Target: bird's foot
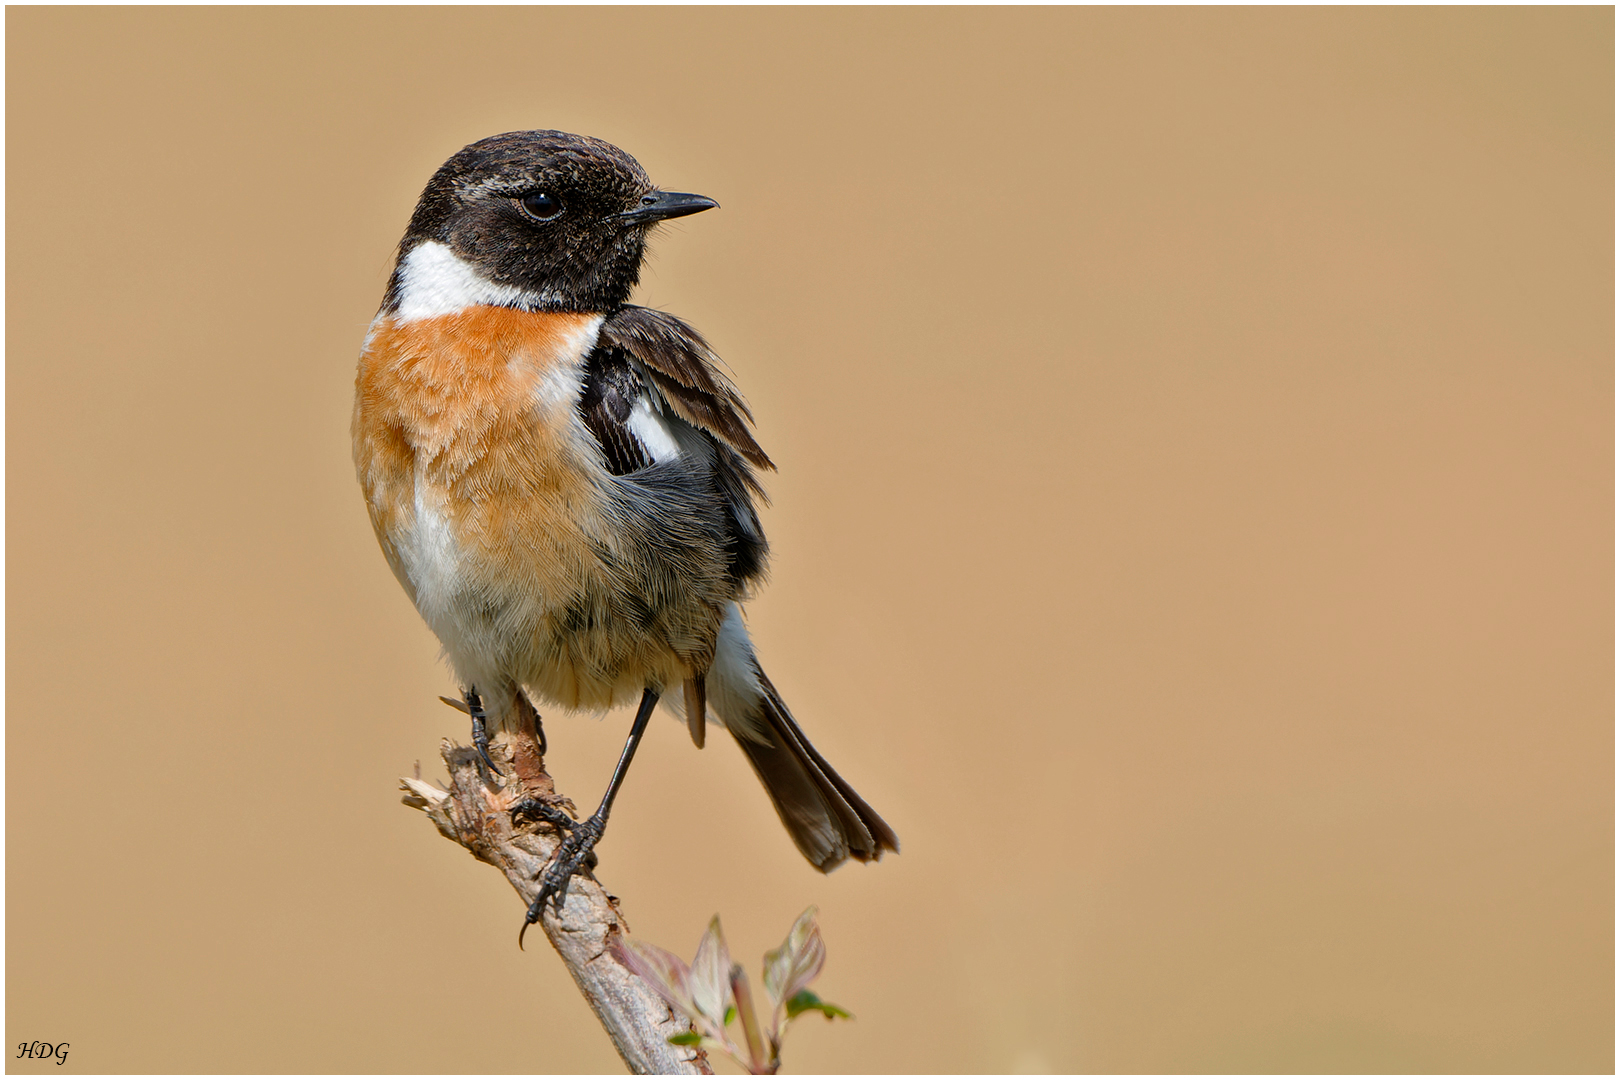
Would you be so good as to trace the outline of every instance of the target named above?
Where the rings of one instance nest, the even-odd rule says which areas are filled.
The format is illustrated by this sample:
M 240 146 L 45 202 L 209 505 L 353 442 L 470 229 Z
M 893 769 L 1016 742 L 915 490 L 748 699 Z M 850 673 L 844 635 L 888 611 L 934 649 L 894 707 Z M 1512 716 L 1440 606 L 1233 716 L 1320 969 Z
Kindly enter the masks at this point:
M 521 824 L 524 820 L 545 822 L 564 834 L 570 833 L 580 824 L 557 803 L 534 798 L 525 798 L 513 805 L 509 811 L 514 824 Z
M 548 899 L 552 902 L 554 910 L 559 916 L 563 910 L 571 878 L 584 867 L 587 871 L 595 866 L 594 846 L 601 839 L 605 824 L 604 818 L 594 815 L 582 821 L 568 823 L 563 840 L 541 877 L 540 887 L 533 902 L 528 909 L 523 930 L 538 921 Z

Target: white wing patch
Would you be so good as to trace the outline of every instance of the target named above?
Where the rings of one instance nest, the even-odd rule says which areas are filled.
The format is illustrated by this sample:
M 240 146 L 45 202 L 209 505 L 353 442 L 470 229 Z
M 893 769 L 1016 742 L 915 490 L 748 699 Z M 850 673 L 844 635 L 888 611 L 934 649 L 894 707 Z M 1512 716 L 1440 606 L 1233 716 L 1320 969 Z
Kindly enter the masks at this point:
M 486 278 L 444 244 L 436 241 L 426 241 L 419 244 L 408 253 L 400 267 L 400 291 L 395 319 L 402 322 L 453 314 L 472 306 L 482 305 L 533 308 L 546 301 L 549 297 L 519 287 L 499 284 Z
M 637 400 L 625 424 L 650 458 L 657 463 L 680 457 L 680 449 L 669 423 L 660 412 L 654 409 L 646 397 L 642 396 Z

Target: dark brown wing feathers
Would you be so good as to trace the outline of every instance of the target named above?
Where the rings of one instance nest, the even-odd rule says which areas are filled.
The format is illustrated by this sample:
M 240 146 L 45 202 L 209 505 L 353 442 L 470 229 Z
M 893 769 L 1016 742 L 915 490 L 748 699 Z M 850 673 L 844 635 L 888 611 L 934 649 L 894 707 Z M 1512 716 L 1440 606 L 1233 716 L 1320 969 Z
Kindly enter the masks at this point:
M 720 360 L 697 331 L 674 316 L 648 308 L 625 305 L 606 321 L 600 333 L 600 342 L 619 348 L 645 372 L 648 380 L 678 417 L 718 437 L 756 467 L 774 469 L 774 465 L 747 428 L 753 419 L 744 401 L 720 371 Z
M 598 348 L 589 358 L 586 377 L 578 407 L 586 425 L 602 448 L 609 471 L 615 475 L 624 475 L 652 464 L 652 460 L 638 441 L 624 426 L 632 412 L 636 398 L 641 392 L 641 382 L 628 360 L 618 350 Z

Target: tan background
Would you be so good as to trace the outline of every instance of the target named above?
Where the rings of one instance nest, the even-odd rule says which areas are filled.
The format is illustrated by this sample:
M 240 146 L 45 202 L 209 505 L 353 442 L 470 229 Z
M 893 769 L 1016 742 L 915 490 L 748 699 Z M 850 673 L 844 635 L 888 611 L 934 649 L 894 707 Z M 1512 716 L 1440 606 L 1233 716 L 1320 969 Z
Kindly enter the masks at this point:
M 664 185 L 714 195 L 724 209 L 665 229 L 639 297 L 694 321 L 730 361 L 782 471 L 771 479 L 775 580 L 749 614 L 770 671 L 822 748 L 899 830 L 904 855 L 822 878 L 801 862 L 730 744 L 698 754 L 674 722 L 656 723 L 603 844 L 601 874 L 641 935 L 687 954 L 716 910 L 737 953 L 757 959 L 808 902 L 820 904 L 831 957 L 819 987 L 859 1019 L 792 1033 L 790 1070 L 1612 1070 L 1612 10 L 8 10 L 7 1040 L 71 1041 L 67 1068 L 12 1061 L 18 1071 L 613 1071 L 618 1063 L 549 949 L 516 950 L 520 909 L 506 885 L 397 803 L 394 778 L 466 727 L 434 698 L 452 688 L 435 647 L 376 552 L 350 470 L 347 432 L 353 361 L 417 191 L 450 152 L 495 131 L 552 125 L 621 143 Z M 550 714 L 554 772 L 582 802 L 600 793 L 627 722 Z

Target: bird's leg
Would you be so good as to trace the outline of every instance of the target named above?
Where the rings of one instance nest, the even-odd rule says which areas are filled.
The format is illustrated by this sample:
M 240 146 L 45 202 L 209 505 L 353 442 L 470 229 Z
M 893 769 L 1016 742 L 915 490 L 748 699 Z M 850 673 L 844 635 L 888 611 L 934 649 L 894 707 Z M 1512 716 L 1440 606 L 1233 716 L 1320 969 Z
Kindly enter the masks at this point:
M 548 898 L 552 900 L 555 910 L 560 914 L 566 899 L 569 881 L 585 861 L 602 835 L 609 814 L 660 694 L 650 688 L 645 690 L 625 746 L 600 805 L 594 814 L 583 821 L 560 825 L 547 813 L 562 814 L 552 807 L 542 811 L 532 799 L 513 808 L 515 814 L 521 810 L 559 825 L 566 834 L 550 864 L 543 873 L 539 890 L 528 910 L 523 930 L 537 921 Z

